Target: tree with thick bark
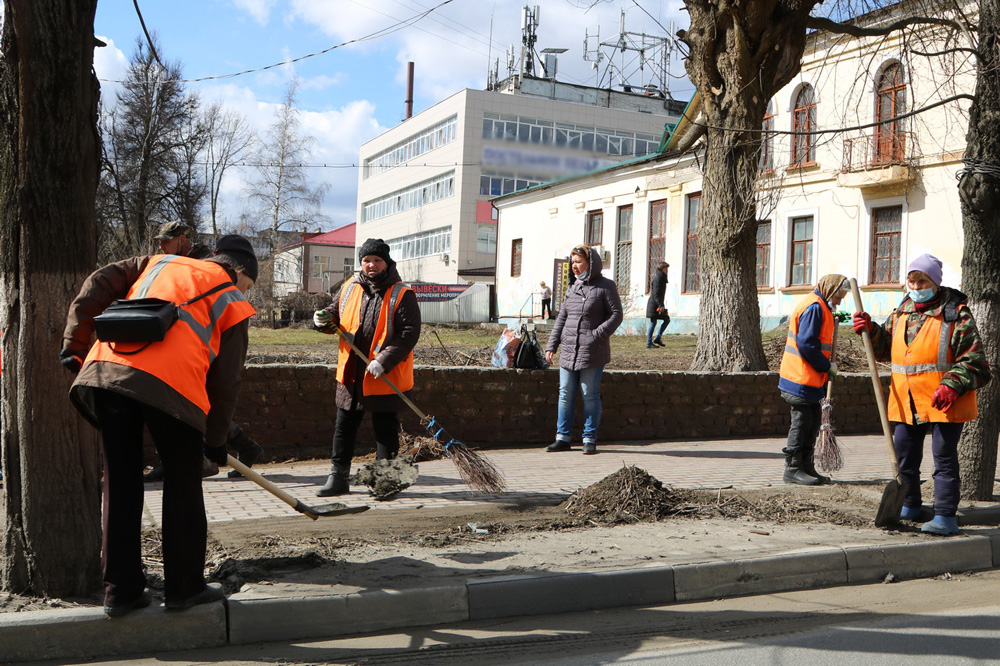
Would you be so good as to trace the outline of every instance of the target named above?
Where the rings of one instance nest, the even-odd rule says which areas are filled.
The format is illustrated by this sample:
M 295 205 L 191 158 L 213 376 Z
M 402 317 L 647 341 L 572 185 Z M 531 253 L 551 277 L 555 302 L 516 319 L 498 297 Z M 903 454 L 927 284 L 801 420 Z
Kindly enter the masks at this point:
M 100 585 L 100 455 L 95 431 L 78 416 L 66 397 L 72 377 L 59 365 L 58 357 L 68 304 L 94 266 L 96 257 L 94 203 L 100 163 L 100 140 L 97 129 L 99 86 L 93 71 L 95 0 L 53 3 L 34 0 L 5 0 L 0 67 L 0 106 L 3 112 L 0 139 L 0 324 L 2 331 L 2 439 L 4 480 L 0 502 L 0 588 L 17 593 L 57 597 L 90 594 Z
M 997 462 L 997 447 L 1000 436 L 1000 337 L 1000 135 L 997 131 L 1000 121 L 1000 7 L 997 0 L 981 0 L 980 7 L 977 55 L 978 62 L 975 98 L 971 106 L 964 161 L 965 165 L 959 183 L 965 241 L 962 262 L 962 290 L 968 297 L 982 337 L 993 375 L 992 381 L 977 391 L 979 417 L 965 426 L 959 448 L 963 498 L 992 501 Z
M 864 25 L 810 16 L 817 0 L 684 0 L 692 21 L 689 29 L 677 33 L 689 50 L 685 70 L 699 93 L 703 118 L 700 129 L 687 142 L 704 135 L 703 191 L 697 230 L 697 261 L 700 302 L 698 342 L 692 370 L 729 371 L 765 370 L 767 366 L 761 341 L 759 309 L 755 276 L 755 258 L 761 128 L 769 100 L 798 74 L 809 28 L 860 37 L 886 35 L 916 25 L 956 25 L 951 19 L 911 16 L 887 22 L 878 17 Z

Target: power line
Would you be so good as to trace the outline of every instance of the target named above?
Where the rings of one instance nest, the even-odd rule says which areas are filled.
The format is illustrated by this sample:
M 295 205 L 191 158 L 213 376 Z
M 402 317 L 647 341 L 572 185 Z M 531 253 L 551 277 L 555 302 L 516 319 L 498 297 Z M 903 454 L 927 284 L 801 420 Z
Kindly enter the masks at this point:
M 234 78 L 245 75 L 264 71 L 305 60 L 314 57 L 325 54 L 348 45 L 372 40 L 392 33 L 414 24 L 440 8 L 455 0 L 444 0 L 437 5 L 408 19 L 403 20 L 359 38 L 349 40 L 316 52 L 261 67 L 250 69 L 228 74 L 202 77 L 191 79 L 174 79 L 174 83 L 193 83 Z M 122 80 L 111 80 L 101 79 L 108 83 L 127 83 Z M 137 0 L 133 0 L 138 10 Z M 145 26 L 143 22 L 143 29 L 145 33 Z M 152 44 L 150 40 L 150 47 L 152 50 Z

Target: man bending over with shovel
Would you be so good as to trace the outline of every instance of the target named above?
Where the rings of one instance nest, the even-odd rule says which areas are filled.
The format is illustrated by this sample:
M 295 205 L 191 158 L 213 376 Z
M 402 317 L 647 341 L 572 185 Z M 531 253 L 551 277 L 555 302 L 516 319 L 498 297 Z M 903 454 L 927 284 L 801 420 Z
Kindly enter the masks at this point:
M 244 295 L 257 279 L 258 263 L 248 239 L 232 235 L 219 238 L 215 256 L 203 261 L 172 255 L 144 256 L 109 264 L 91 274 L 69 307 L 60 362 L 77 376 L 69 394 L 75 406 L 101 433 L 104 464 L 102 570 L 105 594 L 104 613 L 115 618 L 151 604 L 141 560 L 141 526 L 143 501 L 142 462 L 143 428 L 148 427 L 164 467 L 163 513 L 162 517 L 165 606 L 170 612 L 225 598 L 219 584 L 206 585 L 204 574 L 207 527 L 201 481 L 203 453 L 218 464 L 227 462 L 226 436 L 235 407 L 248 343 L 248 320 L 256 313 Z M 129 330 L 130 342 L 92 341 L 96 318 L 118 299 L 159 299 L 167 312 L 174 303 L 176 316 L 152 335 Z
M 852 324 L 856 333 L 869 332 L 875 356 L 880 360 L 891 359 L 891 381 L 888 400 L 888 419 L 893 425 L 894 445 L 906 490 L 900 519 L 917 520 L 921 513 L 920 468 L 924 436 L 931 431 L 934 462 L 934 519 L 920 526 L 922 532 L 948 536 L 958 533 L 956 515 L 960 494 L 959 464 L 957 446 L 964 422 L 977 418 L 976 389 L 988 383 L 991 375 L 980 335 L 964 294 L 954 289 L 942 286 L 942 262 L 929 253 L 913 259 L 907 270 L 908 293 L 883 326 L 873 323 L 867 312 L 855 312 Z

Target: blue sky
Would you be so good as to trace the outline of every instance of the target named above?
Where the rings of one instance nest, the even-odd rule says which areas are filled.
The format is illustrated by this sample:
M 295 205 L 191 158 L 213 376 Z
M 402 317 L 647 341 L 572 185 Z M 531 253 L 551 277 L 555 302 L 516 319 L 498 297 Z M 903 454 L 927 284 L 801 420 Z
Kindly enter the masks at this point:
M 520 47 L 522 2 L 493 0 L 439 0 L 139 0 L 146 27 L 158 37 L 162 59 L 179 62 L 186 79 L 224 76 L 297 58 L 384 30 L 382 35 L 291 64 L 239 76 L 188 83 L 188 90 L 198 93 L 207 104 L 218 101 L 244 115 L 260 131 L 268 126 L 292 76 L 300 79 L 298 102 L 303 131 L 317 139 L 310 163 L 336 166 L 308 170 L 317 181 L 331 185 L 323 206 L 334 227 L 354 221 L 358 170 L 344 165 L 357 164 L 359 145 L 401 122 L 404 114 L 406 62 L 415 61 L 415 113 L 464 88 L 484 89 L 490 64 L 500 57 L 500 77 L 505 77 L 504 52 L 510 44 Z M 596 70 L 582 58 L 585 33 L 605 41 L 618 33 L 621 9 L 626 9 L 626 31 L 665 36 L 672 21 L 682 28 L 688 25 L 679 0 L 611 0 L 592 4 L 591 0 L 541 0 L 536 51 L 550 46 L 569 49 L 559 59 L 559 80 L 594 85 L 606 69 L 606 61 Z M 94 30 L 109 46 L 95 51 L 95 63 L 105 103 L 114 103 L 115 81 L 121 79 L 142 30 L 131 0 L 99 0 Z M 234 220 L 242 210 L 242 175 L 236 171 L 224 190 L 223 216 Z M 678 99 L 689 98 L 692 86 L 684 79 L 673 79 L 671 90 Z M 635 61 L 624 61 L 633 81 L 639 84 Z M 684 72 L 677 55 L 670 66 L 676 76 Z M 426 16 L 414 22 L 415 17 L 437 6 Z

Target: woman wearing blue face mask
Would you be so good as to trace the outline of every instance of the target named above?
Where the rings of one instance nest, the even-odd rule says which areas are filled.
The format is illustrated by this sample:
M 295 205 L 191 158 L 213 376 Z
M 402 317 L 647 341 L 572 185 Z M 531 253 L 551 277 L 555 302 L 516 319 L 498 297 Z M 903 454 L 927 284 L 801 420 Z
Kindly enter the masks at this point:
M 873 323 L 866 312 L 854 313 L 854 329 L 859 335 L 865 330 L 869 331 L 876 357 L 892 362 L 892 376 L 888 401 L 888 417 L 894 427 L 894 443 L 906 489 L 901 519 L 916 520 L 921 514 L 920 469 L 924 436 L 931 431 L 934 462 L 934 520 L 921 525 L 921 531 L 946 536 L 958 533 L 956 517 L 960 487 L 957 447 L 963 423 L 977 417 L 975 390 L 990 381 L 990 370 L 981 339 L 965 295 L 955 289 L 941 286 L 942 262 L 935 257 L 925 253 L 912 261 L 907 272 L 908 293 L 883 326 Z

